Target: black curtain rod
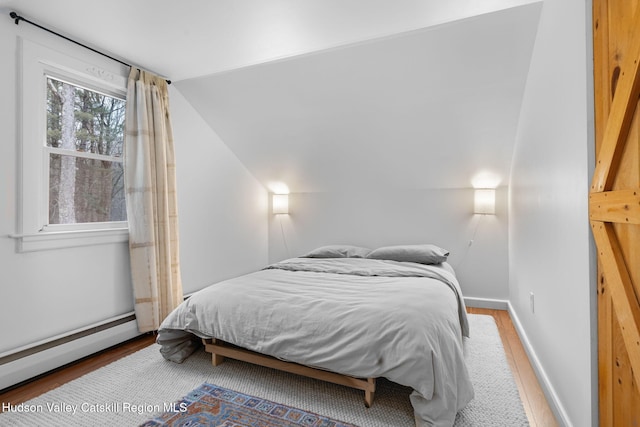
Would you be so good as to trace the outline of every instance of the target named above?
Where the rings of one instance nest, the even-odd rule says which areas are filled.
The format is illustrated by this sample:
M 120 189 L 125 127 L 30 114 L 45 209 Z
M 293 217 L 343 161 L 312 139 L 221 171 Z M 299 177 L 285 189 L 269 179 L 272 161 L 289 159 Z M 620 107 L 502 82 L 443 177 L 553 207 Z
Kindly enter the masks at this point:
M 61 34 L 51 30 L 27 19 L 17 14 L 15 11 L 10 12 L 10 16 L 18 26 L 20 21 L 24 21 L 43 30 L 62 38 L 73 43 L 110 59 L 128 67 L 133 68 L 132 65 L 111 56 L 79 42 Z M 167 84 L 171 84 L 171 80 L 165 78 Z

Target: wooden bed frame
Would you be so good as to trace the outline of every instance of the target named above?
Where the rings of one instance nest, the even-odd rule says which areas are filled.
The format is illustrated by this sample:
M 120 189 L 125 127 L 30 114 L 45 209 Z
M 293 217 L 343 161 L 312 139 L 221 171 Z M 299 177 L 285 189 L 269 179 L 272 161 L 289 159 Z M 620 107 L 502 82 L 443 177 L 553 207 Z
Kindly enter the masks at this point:
M 223 362 L 225 358 L 229 358 L 304 376 L 337 384 L 365 391 L 365 407 L 371 407 L 374 398 L 376 383 L 376 378 L 358 378 L 313 368 L 295 363 L 285 361 L 238 347 L 220 340 L 212 339 L 202 339 L 206 352 L 211 353 L 213 366 L 217 366 Z

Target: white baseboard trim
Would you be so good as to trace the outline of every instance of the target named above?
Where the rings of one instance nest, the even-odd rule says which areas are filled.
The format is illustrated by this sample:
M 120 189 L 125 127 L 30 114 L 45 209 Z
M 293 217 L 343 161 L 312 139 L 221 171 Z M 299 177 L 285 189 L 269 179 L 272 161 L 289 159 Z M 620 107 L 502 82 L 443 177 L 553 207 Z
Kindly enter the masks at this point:
M 514 326 L 531 364 L 538 381 L 554 415 L 560 426 L 572 427 L 572 425 L 567 413 L 549 379 L 536 353 L 531 344 L 517 315 L 510 302 L 508 302 L 508 311 Z
M 467 307 L 478 308 L 494 309 L 499 310 L 508 310 L 508 301 L 506 300 L 491 299 L 483 298 L 468 297 L 464 297 L 464 300 Z
M 120 343 L 140 335 L 136 321 L 133 320 L 95 333 L 21 358 L 4 364 L 0 365 L 0 390 L 7 388 L 34 377 Z

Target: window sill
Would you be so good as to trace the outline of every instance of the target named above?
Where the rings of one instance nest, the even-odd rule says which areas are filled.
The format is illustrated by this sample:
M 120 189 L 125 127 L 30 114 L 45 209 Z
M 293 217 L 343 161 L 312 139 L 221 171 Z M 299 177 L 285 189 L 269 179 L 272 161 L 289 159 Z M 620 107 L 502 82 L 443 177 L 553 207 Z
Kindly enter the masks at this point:
M 128 242 L 129 236 L 127 228 L 118 228 L 116 229 L 86 230 L 60 231 L 52 232 L 41 232 L 30 234 L 20 234 L 8 235 L 18 241 L 18 252 L 29 252 L 56 249 L 115 243 L 121 243 Z

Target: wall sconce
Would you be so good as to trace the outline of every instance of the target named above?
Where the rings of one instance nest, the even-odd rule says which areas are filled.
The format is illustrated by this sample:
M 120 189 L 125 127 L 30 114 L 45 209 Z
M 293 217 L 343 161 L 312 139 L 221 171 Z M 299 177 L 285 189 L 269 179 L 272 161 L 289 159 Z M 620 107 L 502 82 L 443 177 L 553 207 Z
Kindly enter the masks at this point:
M 273 214 L 289 214 L 288 194 L 274 194 L 272 198 L 272 210 Z
M 474 202 L 474 214 L 495 214 L 495 189 L 475 189 Z

